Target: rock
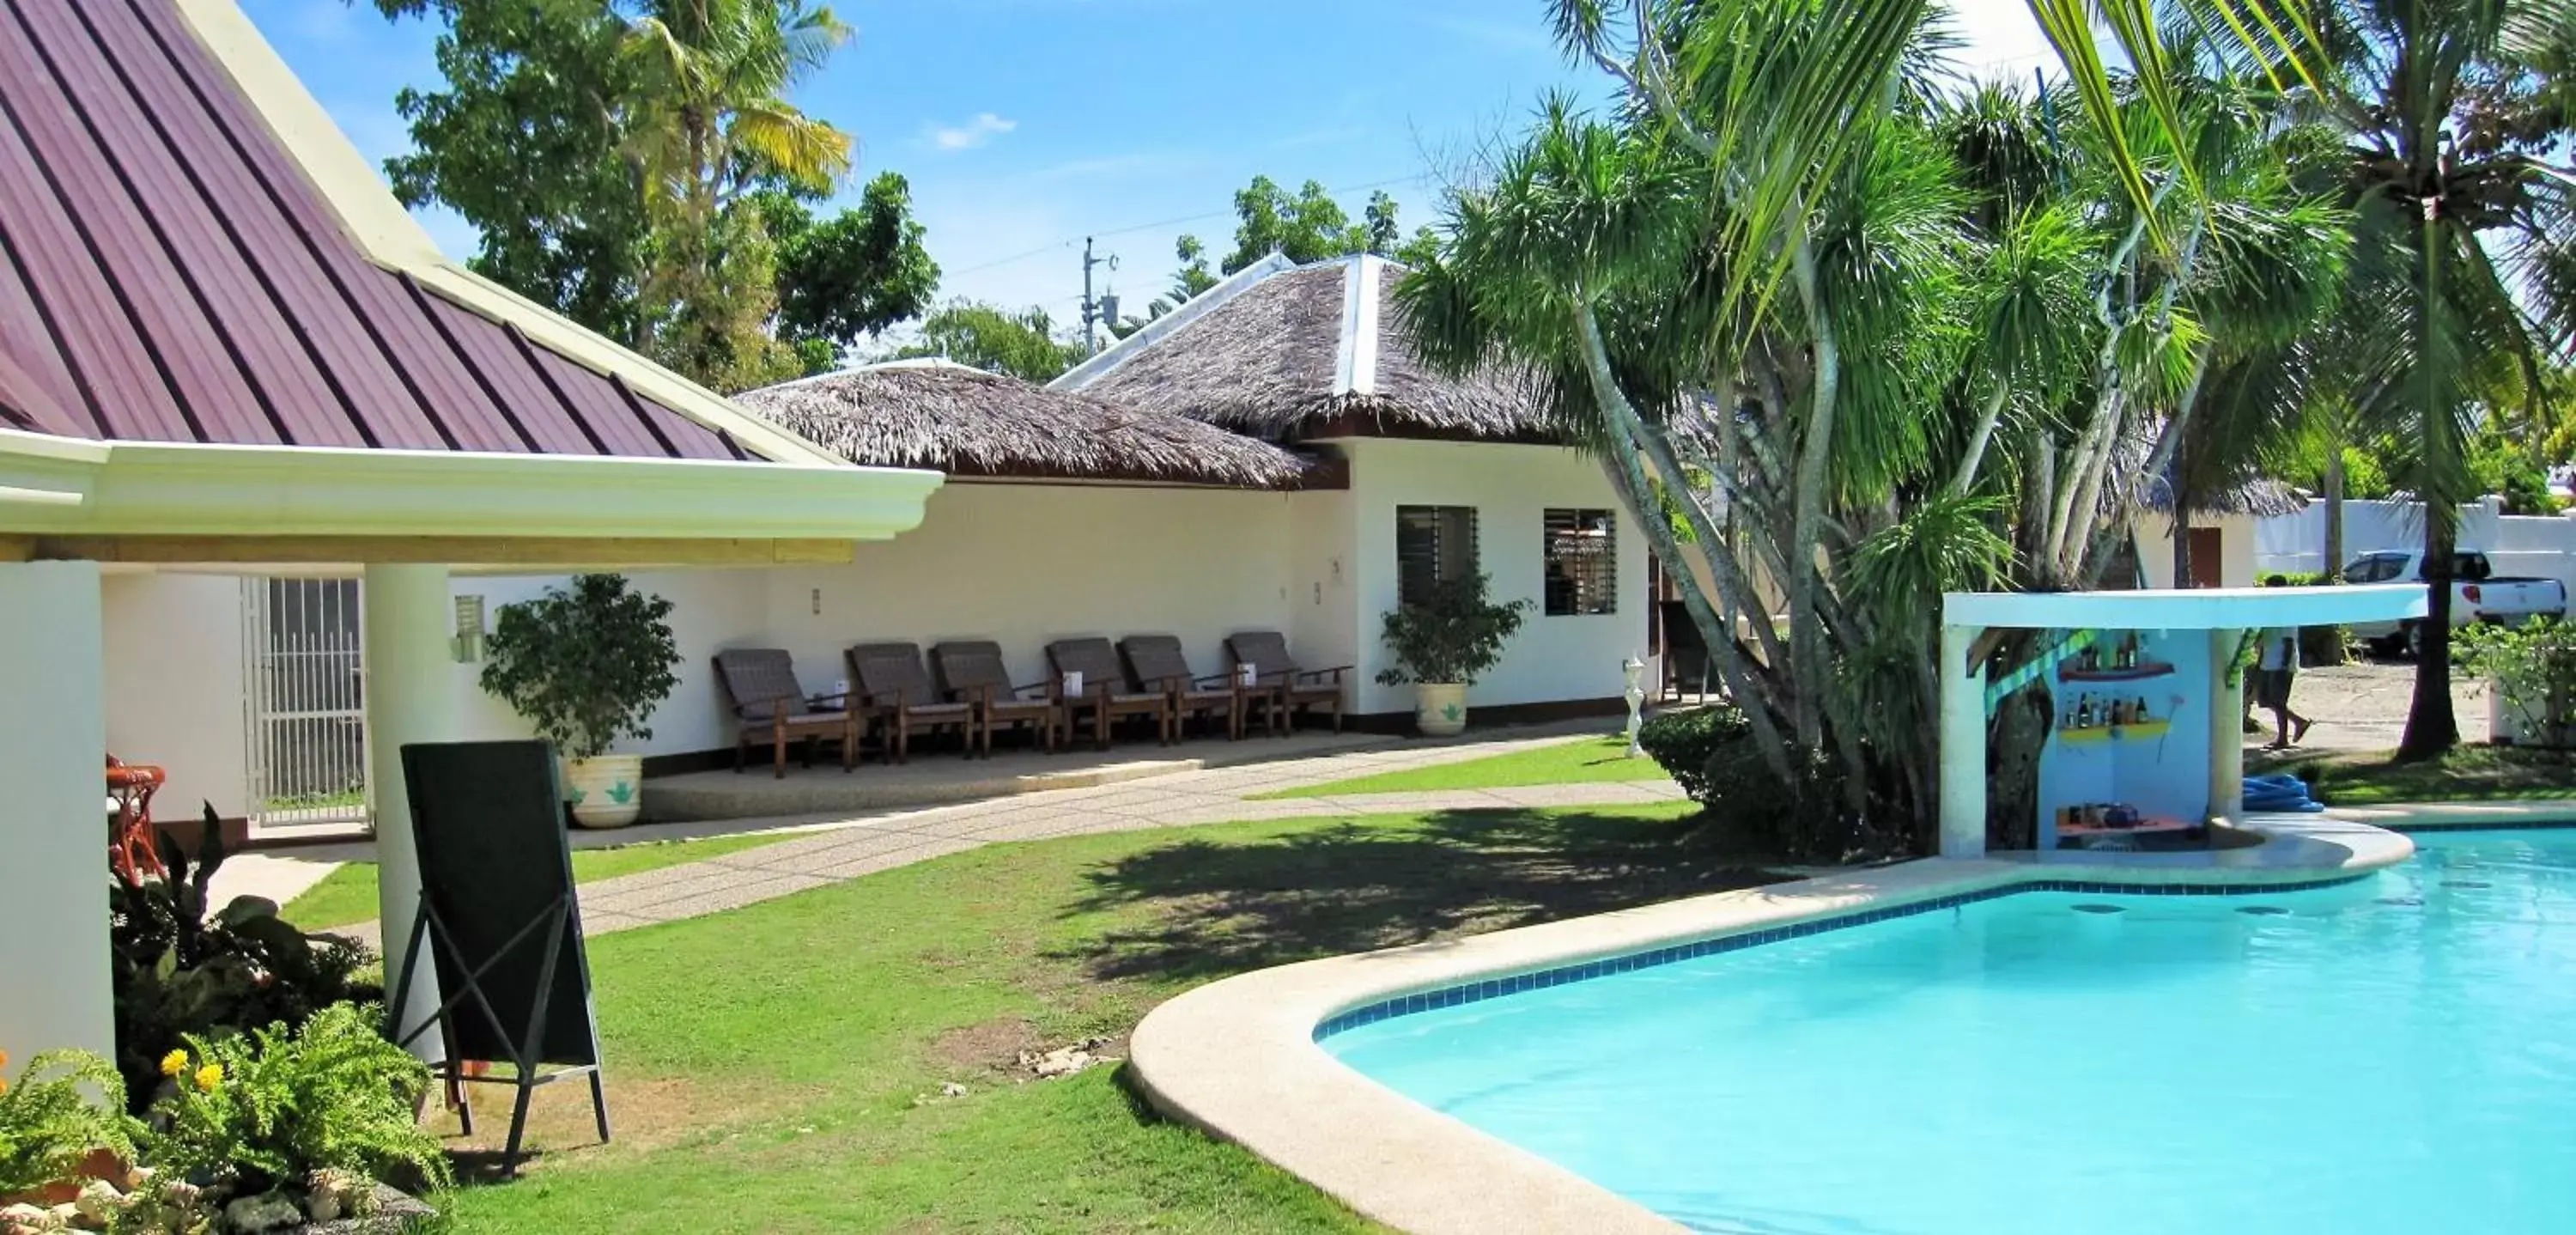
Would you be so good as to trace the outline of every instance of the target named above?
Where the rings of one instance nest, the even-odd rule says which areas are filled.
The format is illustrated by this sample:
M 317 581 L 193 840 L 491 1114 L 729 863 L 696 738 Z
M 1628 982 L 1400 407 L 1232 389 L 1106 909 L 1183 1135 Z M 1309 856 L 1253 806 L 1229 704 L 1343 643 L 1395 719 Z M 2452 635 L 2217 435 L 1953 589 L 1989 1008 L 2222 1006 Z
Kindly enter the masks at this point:
M 949 1098 L 961 1098 L 968 1095 L 968 1090 L 964 1085 L 954 1082 L 943 1083 L 941 1090 L 941 1096 Z
M 326 1169 L 314 1172 L 308 1180 L 307 1211 L 313 1223 L 328 1223 L 345 1217 L 362 1218 L 373 1214 L 377 1207 L 376 1184 L 371 1178 L 356 1172 Z
M 1020 1066 L 1042 1079 L 1052 1079 L 1072 1075 L 1109 1060 L 1095 1053 L 1108 1044 L 1110 1039 L 1094 1037 L 1078 1043 L 1042 1053 L 1022 1052 L 1018 1060 Z
M 50 1210 L 33 1204 L 17 1203 L 0 1208 L 0 1235 L 27 1235 L 48 1229 L 51 1219 Z
M 303 1224 L 305 1215 L 293 1201 L 281 1195 L 271 1193 L 258 1196 L 238 1198 L 224 1206 L 223 1215 L 226 1226 L 235 1231 L 255 1233 Z
M 125 1209 L 128 1200 L 115 1186 L 103 1180 L 93 1179 L 83 1185 L 79 1195 L 73 1203 L 81 1224 L 85 1229 L 104 1230 L 114 1218 Z

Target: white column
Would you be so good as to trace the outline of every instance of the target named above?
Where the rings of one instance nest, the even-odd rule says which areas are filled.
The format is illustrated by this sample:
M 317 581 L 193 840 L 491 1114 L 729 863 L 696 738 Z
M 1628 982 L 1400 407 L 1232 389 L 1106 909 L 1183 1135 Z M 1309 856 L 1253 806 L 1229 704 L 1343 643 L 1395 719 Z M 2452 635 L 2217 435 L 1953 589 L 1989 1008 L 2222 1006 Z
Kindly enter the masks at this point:
M 0 563 L 0 1046 L 18 1067 L 45 1049 L 76 1048 L 114 1057 L 106 857 L 104 673 L 100 572 L 96 562 Z
M 420 870 L 399 751 L 406 744 L 452 740 L 458 735 L 453 719 L 450 644 L 453 616 L 448 569 L 442 565 L 369 565 L 364 572 L 362 591 L 366 685 L 365 696 L 370 798 L 379 866 L 380 912 L 388 999 L 402 976 L 403 954 L 420 899 Z M 406 1034 L 426 1020 L 440 1002 L 435 974 L 425 957 L 397 1022 Z M 433 1033 L 413 1040 L 412 1051 L 434 1062 L 444 1054 Z
M 1941 832 L 1940 853 L 1943 857 L 1982 858 L 1986 851 L 1988 805 L 1987 762 L 1987 731 L 1984 696 L 1985 674 L 1969 669 L 1967 659 L 1981 628 L 1956 625 L 1944 625 L 1936 677 L 1940 684 L 1941 729 L 1938 755 Z
M 2231 686 L 2229 679 L 2244 631 L 2219 628 L 2208 633 L 2210 667 L 2206 692 L 2211 710 L 2209 732 L 2209 814 L 2235 823 L 2243 816 L 2244 738 L 2242 726 L 2246 682 L 2239 675 Z

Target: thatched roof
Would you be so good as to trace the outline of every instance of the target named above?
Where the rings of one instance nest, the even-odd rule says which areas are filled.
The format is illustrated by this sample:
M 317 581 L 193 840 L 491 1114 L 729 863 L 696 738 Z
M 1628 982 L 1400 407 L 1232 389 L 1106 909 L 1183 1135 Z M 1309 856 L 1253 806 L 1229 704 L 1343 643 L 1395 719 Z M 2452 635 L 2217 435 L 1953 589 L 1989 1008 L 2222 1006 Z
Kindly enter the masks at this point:
M 1306 459 L 1278 446 L 1165 412 L 1125 408 L 1094 398 L 1046 390 L 1018 379 L 944 361 L 902 361 L 843 371 L 743 393 L 736 402 L 859 465 L 935 468 L 955 475 L 1044 479 L 1141 481 L 1251 488 L 1293 488 L 1309 469 Z
M 2259 518 L 2295 514 L 2306 507 L 2306 499 L 2293 487 L 2276 480 L 2257 478 L 2205 497 L 2193 504 L 2193 515 L 2212 516 L 2246 515 Z M 2170 485 L 2157 484 L 2150 487 L 2145 502 L 2149 509 L 2168 511 L 2172 505 Z
M 1415 355 L 1412 335 L 1389 293 L 1404 268 L 1375 256 L 1355 256 L 1296 266 L 1276 256 L 1245 270 L 1053 382 L 1050 389 L 1077 391 L 1140 409 L 1171 413 L 1280 441 L 1355 433 L 1542 441 L 1550 434 L 1539 392 L 1498 372 L 1453 381 L 1430 370 Z

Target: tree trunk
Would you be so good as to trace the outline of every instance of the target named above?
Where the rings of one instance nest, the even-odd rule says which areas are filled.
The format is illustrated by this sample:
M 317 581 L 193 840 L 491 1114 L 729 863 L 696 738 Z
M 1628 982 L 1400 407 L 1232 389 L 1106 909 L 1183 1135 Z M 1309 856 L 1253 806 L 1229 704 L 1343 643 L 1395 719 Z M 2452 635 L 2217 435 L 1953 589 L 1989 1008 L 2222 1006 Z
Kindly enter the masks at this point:
M 2187 465 L 2183 447 L 2178 446 L 2168 476 L 2170 511 L 2169 523 L 2172 537 L 2172 587 L 2177 590 L 2192 588 L 2190 530 L 2190 507 L 2181 480 Z
M 2343 518 L 2344 491 L 2346 482 L 2342 448 L 2339 440 L 2331 444 L 2324 472 L 2322 497 L 2324 517 L 2322 577 L 2327 584 L 2342 581 L 2345 561 Z
M 2458 508 L 2449 502 L 2427 501 L 2424 571 L 2428 590 L 2428 613 L 2421 626 L 2414 692 L 2398 754 L 2401 759 L 2433 758 L 2455 747 L 2461 739 L 2451 687 L 2451 642 L 2453 602 L 2453 558 L 2457 543 Z
M 1812 683 L 1820 690 L 1829 679 L 1814 597 L 1821 582 L 1816 562 L 1839 391 L 1839 346 L 1827 309 L 1821 302 L 1812 245 L 1802 237 L 1798 242 L 1792 269 L 1808 315 L 1815 362 L 1810 411 L 1796 467 L 1793 518 L 1786 585 L 1791 629 L 1791 673 L 1800 685 Z M 1793 696 L 1795 730 L 1799 744 L 1813 749 L 1822 742 L 1823 712 L 1814 689 L 1798 689 Z

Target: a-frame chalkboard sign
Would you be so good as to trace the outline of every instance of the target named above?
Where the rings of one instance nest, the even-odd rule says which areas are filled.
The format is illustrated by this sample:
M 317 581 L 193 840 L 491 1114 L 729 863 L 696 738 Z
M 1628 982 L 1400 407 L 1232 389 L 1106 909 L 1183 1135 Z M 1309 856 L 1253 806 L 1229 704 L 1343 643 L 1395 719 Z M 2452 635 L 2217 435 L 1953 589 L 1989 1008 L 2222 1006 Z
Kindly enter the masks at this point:
M 424 951 L 432 958 L 443 1001 L 431 1018 L 416 1025 L 393 1025 L 392 1038 L 405 1046 L 435 1028 L 446 1048 L 440 1078 L 459 1103 L 465 1132 L 472 1131 L 472 1113 L 462 1087 L 468 1083 L 509 1084 L 517 1089 L 503 1170 L 516 1172 L 533 1088 L 563 1079 L 588 1077 L 601 1141 L 610 1135 L 587 966 L 554 756 L 542 741 L 408 744 L 401 751 L 423 884 L 418 915 L 404 927 L 408 941 L 388 1017 L 399 1018 Z M 485 1075 L 467 1070 L 474 1063 L 508 1064 L 507 1075 Z

